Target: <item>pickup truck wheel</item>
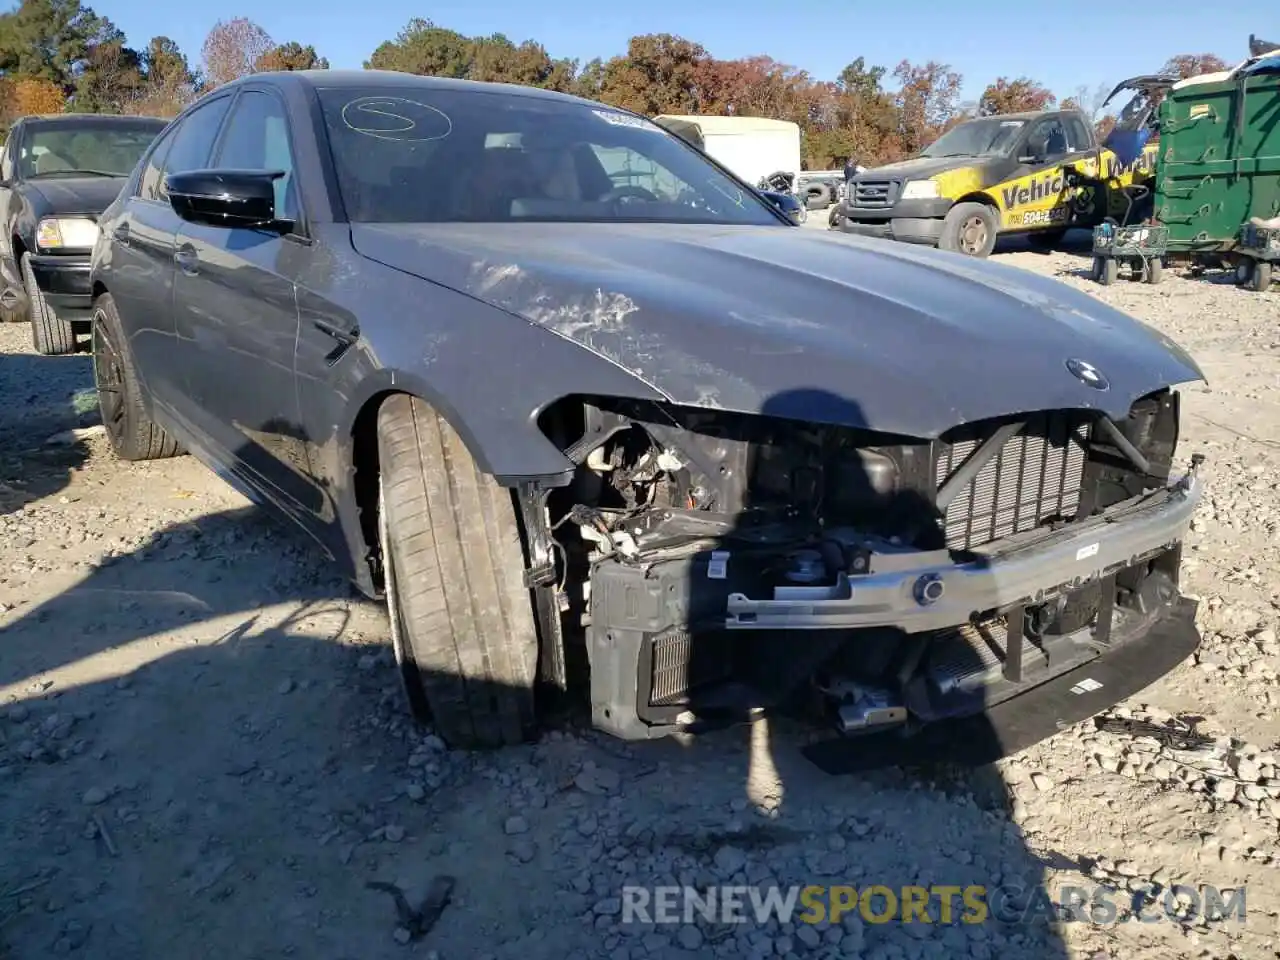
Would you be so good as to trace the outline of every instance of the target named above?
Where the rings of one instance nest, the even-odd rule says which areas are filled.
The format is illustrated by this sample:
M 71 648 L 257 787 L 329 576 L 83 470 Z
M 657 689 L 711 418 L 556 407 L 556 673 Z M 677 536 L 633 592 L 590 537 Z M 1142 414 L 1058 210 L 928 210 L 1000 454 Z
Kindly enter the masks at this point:
M 419 719 L 432 721 L 439 735 L 452 747 L 475 748 L 516 744 L 531 738 L 536 728 L 534 693 L 538 643 L 531 592 L 524 582 L 525 558 L 512 493 L 478 468 L 456 431 L 421 399 L 396 394 L 379 407 L 377 426 L 380 463 L 382 554 L 393 640 L 410 708 Z
M 30 304 L 29 314 L 32 332 L 33 346 L 37 353 L 48 356 L 69 354 L 75 352 L 75 336 L 71 322 L 58 316 L 54 309 L 50 307 L 38 285 L 28 256 L 24 255 L 20 264 Z
M 994 248 L 999 228 L 999 223 L 995 211 L 983 203 L 966 202 L 954 205 L 944 219 L 939 244 L 941 249 L 979 258 L 987 258 Z

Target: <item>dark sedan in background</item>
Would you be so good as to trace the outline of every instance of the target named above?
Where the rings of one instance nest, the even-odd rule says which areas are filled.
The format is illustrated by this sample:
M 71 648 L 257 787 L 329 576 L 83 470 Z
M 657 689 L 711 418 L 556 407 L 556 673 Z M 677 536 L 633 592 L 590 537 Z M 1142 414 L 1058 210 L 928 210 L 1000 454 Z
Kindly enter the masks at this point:
M 77 333 L 88 332 L 91 302 L 88 261 L 97 236 L 97 217 L 116 195 L 145 150 L 167 123 L 165 119 L 81 114 L 21 117 L 11 128 L 0 157 L 0 312 L 7 321 L 30 321 L 34 348 L 43 355 L 74 352 Z
M 94 364 L 103 418 L 115 452 L 132 460 L 190 451 L 244 493 L 297 522 L 371 596 L 387 597 L 392 637 L 410 705 L 453 745 L 497 745 L 528 737 L 545 705 L 583 704 L 600 729 L 638 739 L 794 708 L 864 748 L 876 730 L 902 756 L 917 729 L 950 730 L 959 717 L 1011 725 L 989 745 L 1010 750 L 1111 705 L 1163 674 L 1197 647 L 1194 604 L 1178 592 L 1180 546 L 1202 488 L 1196 469 L 1175 470 L 1180 383 L 1203 378 L 1194 361 L 1168 339 L 1078 290 L 1004 266 L 882 241 L 798 229 L 768 201 L 678 137 L 636 114 L 549 91 L 382 72 L 327 71 L 253 74 L 204 96 L 159 137 L 103 217 L 92 268 Z

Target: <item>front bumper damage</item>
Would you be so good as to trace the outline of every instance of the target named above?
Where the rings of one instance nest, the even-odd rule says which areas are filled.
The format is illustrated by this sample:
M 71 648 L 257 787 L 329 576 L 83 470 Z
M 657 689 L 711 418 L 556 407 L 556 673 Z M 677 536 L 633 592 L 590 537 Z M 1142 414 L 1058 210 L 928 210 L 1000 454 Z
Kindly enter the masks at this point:
M 964 563 L 952 563 L 948 551 L 870 552 L 870 573 L 863 576 L 842 575 L 836 587 L 777 587 L 774 599 L 753 599 L 739 593 L 729 595 L 727 626 L 731 629 L 774 629 L 801 630 L 897 626 L 910 634 L 965 623 L 974 612 L 1041 603 L 1177 544 L 1185 535 L 1202 492 L 1202 481 L 1193 468 L 1176 484 L 1113 506 L 1104 515 L 1068 526 L 1054 534 L 1024 536 L 1022 546 L 1012 539 L 1000 542 L 1001 551 Z
M 882 668 L 876 680 L 819 673 L 822 708 L 839 741 L 814 747 L 814 762 L 829 769 L 909 762 L 939 749 L 938 732 L 945 732 L 948 758 L 958 760 L 953 735 L 961 731 L 976 762 L 988 762 L 1100 711 L 1158 679 L 1198 647 L 1194 604 L 1181 596 L 1177 582 L 1183 541 L 1204 488 L 1196 457 L 1183 477 L 1145 494 L 1114 504 L 1096 517 L 1005 538 L 958 559 L 948 552 L 899 549 L 883 542 L 867 546 L 865 574 L 841 576 L 833 586 L 777 586 L 765 597 L 733 584 L 731 554 L 714 547 L 681 566 L 659 564 L 644 572 L 621 566 L 602 568 L 592 582 L 591 697 L 594 723 L 625 739 L 648 739 L 795 705 L 796 697 L 777 701 L 762 690 L 794 688 L 793 679 L 839 659 L 840 649 L 853 649 Z M 672 694 L 715 676 L 733 677 L 699 705 Z M 707 613 L 706 586 L 721 578 L 717 617 Z

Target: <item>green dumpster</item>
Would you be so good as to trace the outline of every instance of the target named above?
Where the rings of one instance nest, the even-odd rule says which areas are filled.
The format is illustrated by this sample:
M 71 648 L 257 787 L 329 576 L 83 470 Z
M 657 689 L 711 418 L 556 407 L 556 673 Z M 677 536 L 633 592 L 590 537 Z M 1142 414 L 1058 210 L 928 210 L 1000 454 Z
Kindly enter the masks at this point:
M 1280 216 L 1280 53 L 1272 52 L 1248 59 L 1233 70 L 1189 79 L 1171 87 L 1160 106 L 1155 207 L 1156 220 L 1167 228 L 1169 254 L 1224 252 L 1232 249 L 1240 237 L 1242 225 L 1254 218 L 1265 220 Z

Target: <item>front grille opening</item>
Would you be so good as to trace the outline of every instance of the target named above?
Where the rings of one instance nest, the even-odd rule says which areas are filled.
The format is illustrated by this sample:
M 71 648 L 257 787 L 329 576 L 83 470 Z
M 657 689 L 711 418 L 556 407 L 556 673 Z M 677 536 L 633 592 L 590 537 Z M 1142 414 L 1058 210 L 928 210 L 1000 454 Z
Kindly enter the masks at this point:
M 855 182 L 853 190 L 853 202 L 855 206 L 866 207 L 889 207 L 896 201 L 899 190 L 898 181 L 886 180 L 884 181 L 871 181 Z
M 1054 520 L 1073 518 L 1079 504 L 1083 484 L 1089 421 L 1075 412 L 1053 412 L 1034 416 L 982 469 L 974 480 L 949 504 L 944 521 L 946 545 L 952 550 L 967 550 L 1032 529 Z M 971 456 L 993 428 L 979 425 L 957 432 L 951 442 L 943 445 L 935 466 L 936 481 L 940 485 Z
M 732 659 L 728 636 L 722 633 L 703 633 L 695 639 L 688 630 L 674 628 L 652 639 L 652 667 L 649 702 L 651 706 L 675 706 L 689 703 L 691 695 L 698 689 L 728 681 L 732 675 Z

